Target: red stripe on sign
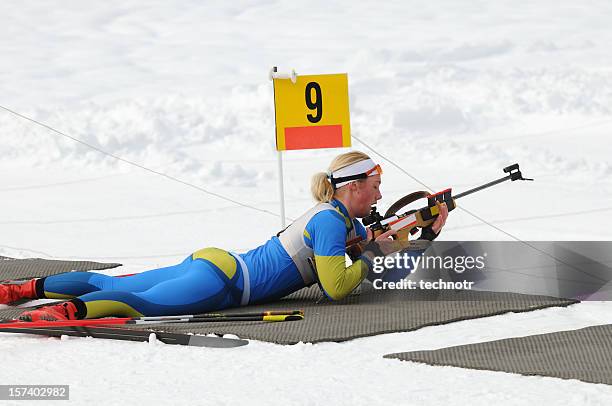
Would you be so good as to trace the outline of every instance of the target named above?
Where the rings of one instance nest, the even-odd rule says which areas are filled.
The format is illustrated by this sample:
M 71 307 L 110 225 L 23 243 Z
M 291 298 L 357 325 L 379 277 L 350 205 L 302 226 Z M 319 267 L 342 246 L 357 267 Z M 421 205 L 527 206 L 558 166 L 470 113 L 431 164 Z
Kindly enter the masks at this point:
M 343 147 L 342 132 L 342 125 L 324 125 L 322 126 L 296 127 L 291 127 L 285 128 L 285 149 L 290 150 L 328 148 Z

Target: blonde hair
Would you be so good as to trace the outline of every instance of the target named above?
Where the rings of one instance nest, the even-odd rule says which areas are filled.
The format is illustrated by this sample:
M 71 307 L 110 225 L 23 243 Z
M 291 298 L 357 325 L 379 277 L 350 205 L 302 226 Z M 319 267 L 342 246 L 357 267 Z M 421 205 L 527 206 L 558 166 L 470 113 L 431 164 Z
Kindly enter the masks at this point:
M 311 181 L 311 192 L 314 198 L 318 202 L 329 202 L 333 197 L 335 192 L 325 172 L 319 172 L 314 174 Z M 371 158 L 366 154 L 359 151 L 352 151 L 337 156 L 333 159 L 328 168 L 328 172 L 333 172 L 357 162 Z

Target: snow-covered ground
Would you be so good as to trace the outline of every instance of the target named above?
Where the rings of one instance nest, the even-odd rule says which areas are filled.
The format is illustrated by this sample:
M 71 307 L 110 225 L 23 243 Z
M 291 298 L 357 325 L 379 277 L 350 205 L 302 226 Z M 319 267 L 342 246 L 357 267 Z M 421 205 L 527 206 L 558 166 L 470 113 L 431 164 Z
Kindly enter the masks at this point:
M 610 240 L 612 204 L 612 73 L 610 3 L 603 1 L 475 2 L 295 2 L 249 1 L 220 3 L 195 1 L 99 1 L 0 2 L 0 104 L 109 153 L 215 193 L 273 213 L 279 213 L 272 90 L 267 74 L 272 66 L 305 74 L 348 72 L 354 148 L 370 153 L 384 167 L 382 208 L 421 185 L 359 142 L 357 138 L 436 191 L 451 186 L 458 192 L 499 177 L 503 166 L 519 161 L 524 174 L 537 182 L 507 183 L 461 200 L 460 205 L 522 240 Z M 433 348 L 611 323 L 612 305 L 592 302 L 565 308 L 506 315 L 333 344 L 282 346 L 256 342 L 235 351 L 75 339 L 62 340 L 0 334 L 0 384 L 70 384 L 72 404 L 119 404 L 128 396 L 133 403 L 270 404 L 358 404 L 387 403 L 433 405 L 444 403 L 505 404 L 605 404 L 612 396 L 611 387 L 574 381 L 429 366 L 382 359 L 385 353 Z M 123 262 L 118 272 L 136 272 L 176 262 L 198 248 L 213 246 L 242 251 L 261 244 L 281 227 L 278 216 L 240 206 L 102 154 L 0 108 L 0 255 L 17 257 L 76 258 Z M 287 217 L 294 218 L 310 206 L 309 177 L 342 150 L 288 152 L 284 156 Z M 459 210 L 452 212 L 442 238 L 449 240 L 506 240 L 511 238 Z

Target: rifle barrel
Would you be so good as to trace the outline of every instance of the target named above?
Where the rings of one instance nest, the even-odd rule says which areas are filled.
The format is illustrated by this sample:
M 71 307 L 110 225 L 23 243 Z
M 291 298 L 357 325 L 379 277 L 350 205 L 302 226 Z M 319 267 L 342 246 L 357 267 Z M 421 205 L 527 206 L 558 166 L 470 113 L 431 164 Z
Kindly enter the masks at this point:
M 510 175 L 507 176 L 502 178 L 501 178 L 483 185 L 477 187 L 456 195 L 452 198 L 457 199 L 463 197 L 476 192 L 487 188 L 503 182 L 511 179 Z

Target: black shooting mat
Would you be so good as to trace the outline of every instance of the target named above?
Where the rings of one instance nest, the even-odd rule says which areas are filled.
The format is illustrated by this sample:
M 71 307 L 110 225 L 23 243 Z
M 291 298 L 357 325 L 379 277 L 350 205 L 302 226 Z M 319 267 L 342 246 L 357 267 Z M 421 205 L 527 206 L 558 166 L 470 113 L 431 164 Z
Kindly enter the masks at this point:
M 117 263 L 102 263 L 87 261 L 76 261 L 50 260 L 34 258 L 28 259 L 13 259 L 0 257 L 0 281 L 7 280 L 19 280 L 43 277 L 73 271 L 83 271 L 111 269 L 122 265 Z
M 301 290 L 273 303 L 249 306 L 238 309 L 230 309 L 229 312 L 304 309 L 305 320 L 286 322 L 225 322 L 203 323 L 166 323 L 148 327 L 153 330 L 200 334 L 235 334 L 241 338 L 258 340 L 282 344 L 294 344 L 300 342 L 339 342 L 357 338 L 393 332 L 411 331 L 427 326 L 512 312 L 525 312 L 555 306 L 567 306 L 578 301 L 549 297 L 500 292 L 448 291 L 423 294 L 417 291 L 401 291 L 377 290 L 367 287 L 341 301 L 333 302 L 321 299 L 321 293 L 316 285 Z M 0 311 L 0 319 L 11 319 L 28 309 L 12 307 Z M 121 327 L 142 329 L 141 324 Z
M 424 295 L 419 292 L 364 289 L 359 293 L 337 302 L 322 300 L 320 291 L 316 285 L 290 295 L 283 299 L 269 304 L 249 306 L 232 311 L 255 312 L 253 311 L 303 309 L 305 314 L 304 320 L 287 322 L 231 322 L 164 324 L 155 325 L 152 329 L 162 331 L 201 334 L 234 334 L 244 339 L 252 339 L 282 344 L 294 344 L 300 342 L 339 342 L 357 338 L 393 332 L 411 331 L 427 326 L 444 324 L 456 321 L 489 316 L 511 312 L 525 312 L 555 306 L 567 306 L 578 301 L 551 297 L 499 292 L 457 291 Z M 140 326 L 130 326 L 130 328 L 143 328 Z
M 457 346 L 435 350 L 398 353 L 385 355 L 384 357 L 430 364 L 515 373 L 526 375 L 536 375 L 580 380 L 587 382 L 612 385 L 612 325 L 600 325 L 574 330 L 499 340 L 481 343 Z

